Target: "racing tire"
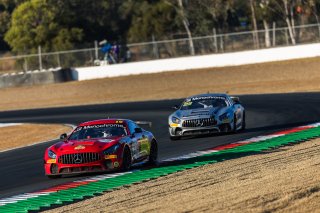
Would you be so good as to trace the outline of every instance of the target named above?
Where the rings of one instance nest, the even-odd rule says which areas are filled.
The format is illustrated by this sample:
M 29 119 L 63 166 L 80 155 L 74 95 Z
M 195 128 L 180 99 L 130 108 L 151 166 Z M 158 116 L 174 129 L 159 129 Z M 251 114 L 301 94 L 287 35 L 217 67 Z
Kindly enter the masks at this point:
M 156 141 L 154 139 L 151 143 L 149 158 L 147 164 L 150 165 L 157 165 L 158 153 L 158 146 Z
M 234 115 L 233 124 L 233 126 L 232 133 L 236 133 L 237 131 L 237 122 L 236 115 Z
M 125 147 L 123 155 L 122 163 L 121 168 L 122 171 L 128 171 L 131 167 L 132 162 L 131 161 L 131 153 L 128 147 Z
M 170 140 L 172 141 L 176 141 L 181 139 L 181 137 L 179 136 L 170 136 Z
M 243 112 L 242 122 L 241 129 L 241 130 L 245 130 L 246 129 L 246 125 L 245 112 Z

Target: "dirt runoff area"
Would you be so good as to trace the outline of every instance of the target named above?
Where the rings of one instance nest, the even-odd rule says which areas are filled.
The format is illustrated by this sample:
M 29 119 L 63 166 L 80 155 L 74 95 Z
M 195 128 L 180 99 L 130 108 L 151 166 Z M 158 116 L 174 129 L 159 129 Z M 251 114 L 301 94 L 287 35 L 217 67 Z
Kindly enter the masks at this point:
M 6 150 L 26 146 L 37 143 L 55 139 L 59 137 L 62 133 L 69 132 L 73 129 L 71 126 L 62 125 L 48 124 L 21 124 L 23 125 L 18 125 L 2 127 L 0 129 L 0 152 Z
M 54 209 L 48 212 L 84 212 L 88 213 L 99 212 L 220 212 L 320 212 L 320 139 L 282 148 L 270 153 L 265 153 L 217 163 L 177 173 L 154 180 L 107 193 L 103 195 L 70 205 Z
M 169 72 L 153 74 L 147 74 L 85 81 L 25 87 L 0 89 L 0 93 L 1 101 L 0 110 L 7 110 L 31 108 L 36 108 L 104 103 L 138 101 L 181 98 L 199 93 L 216 92 L 228 92 L 231 94 L 251 94 L 320 91 L 320 58 L 314 58 L 288 61 L 267 63 L 232 67 L 203 69 L 199 70 Z

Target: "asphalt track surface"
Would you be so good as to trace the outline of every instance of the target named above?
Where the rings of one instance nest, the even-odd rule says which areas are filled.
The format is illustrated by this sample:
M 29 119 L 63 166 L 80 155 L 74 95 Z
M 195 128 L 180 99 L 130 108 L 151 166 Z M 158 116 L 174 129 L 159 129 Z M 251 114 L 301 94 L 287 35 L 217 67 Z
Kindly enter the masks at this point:
M 151 121 L 153 124 L 150 130 L 155 134 L 159 144 L 159 156 L 160 160 L 179 156 L 200 150 L 211 148 L 219 145 L 226 144 L 288 128 L 320 121 L 320 93 L 299 93 L 295 94 L 278 94 L 256 95 L 249 95 L 239 96 L 246 110 L 247 130 L 236 134 L 205 136 L 206 137 L 192 137 L 177 141 L 170 141 L 167 130 L 167 121 L 168 115 L 174 111 L 171 107 L 176 104 L 180 104 L 181 100 L 173 100 L 127 103 L 109 104 L 71 107 L 40 109 L 4 112 L 0 112 L 0 123 L 8 122 L 63 123 L 78 124 L 84 121 L 105 118 L 128 118 L 134 120 Z M 51 180 L 44 176 L 43 165 L 43 155 L 45 148 L 57 141 L 49 142 L 5 152 L 0 153 L 0 199 L 23 193 L 36 191 L 60 184 L 87 177 L 84 175 Z

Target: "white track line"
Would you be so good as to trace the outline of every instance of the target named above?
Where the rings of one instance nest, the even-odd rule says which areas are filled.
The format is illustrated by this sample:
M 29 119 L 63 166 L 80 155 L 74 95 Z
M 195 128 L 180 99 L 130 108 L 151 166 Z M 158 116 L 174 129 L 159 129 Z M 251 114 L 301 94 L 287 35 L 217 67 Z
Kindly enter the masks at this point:
M 22 123 L 0 123 L 0 128 L 13 126 L 22 125 Z

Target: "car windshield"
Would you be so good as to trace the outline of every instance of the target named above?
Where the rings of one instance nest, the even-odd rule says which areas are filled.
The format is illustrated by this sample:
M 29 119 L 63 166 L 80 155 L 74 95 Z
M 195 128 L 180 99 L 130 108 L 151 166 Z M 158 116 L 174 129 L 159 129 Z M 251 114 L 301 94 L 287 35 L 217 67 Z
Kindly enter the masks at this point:
M 205 97 L 201 97 L 187 98 L 182 104 L 182 105 L 180 109 L 182 110 L 199 109 L 217 107 L 225 107 L 227 106 L 226 99 L 225 97 L 217 96 L 203 96 Z
M 99 125 L 95 125 L 81 126 L 77 127 L 71 135 L 70 134 L 69 140 L 80 140 L 87 139 L 106 138 L 122 136 L 126 136 L 127 134 L 125 126 L 121 124 L 97 124 Z

